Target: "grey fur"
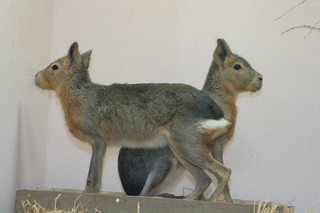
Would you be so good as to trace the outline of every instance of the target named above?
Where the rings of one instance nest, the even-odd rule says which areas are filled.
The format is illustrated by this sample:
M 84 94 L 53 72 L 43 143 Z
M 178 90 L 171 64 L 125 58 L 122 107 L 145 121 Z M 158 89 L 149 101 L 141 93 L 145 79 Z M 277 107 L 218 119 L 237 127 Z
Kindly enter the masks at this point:
M 71 46 L 67 56 L 55 61 L 45 69 L 37 73 L 35 79 L 35 84 L 42 89 L 54 90 L 59 98 L 64 112 L 67 125 L 71 133 L 79 139 L 92 145 L 92 154 L 85 192 L 100 192 L 104 156 L 107 148 L 107 144 L 112 143 L 120 146 L 149 148 L 153 147 L 170 146 L 182 158 L 188 162 L 201 167 L 202 160 L 213 161 L 212 157 L 201 151 L 206 144 L 211 142 L 204 138 L 209 130 L 211 136 L 218 136 L 226 132 L 229 125 L 223 118 L 223 113 L 219 106 L 206 94 L 190 86 L 182 84 L 113 84 L 108 86 L 92 83 L 89 77 L 88 70 L 91 50 L 81 55 L 78 50 L 78 45 L 75 41 Z M 204 121 L 217 122 L 221 126 L 211 127 L 202 127 L 200 123 Z M 216 174 L 224 180 L 221 184 L 222 189 L 229 176 L 217 170 Z M 197 191 L 190 199 L 195 199 L 203 191 Z M 196 151 L 198 155 L 188 156 L 189 151 Z M 197 184 L 204 190 L 206 186 L 201 181 Z M 217 165 L 219 170 L 228 170 L 222 166 Z M 212 163 L 211 170 L 216 166 Z
M 262 76 L 254 70 L 246 60 L 232 53 L 226 42 L 222 39 L 217 39 L 217 47 L 214 53 L 214 57 L 202 90 L 207 94 L 221 107 L 224 112 L 226 119 L 232 122 L 232 127 L 224 134 L 216 139 L 212 147 L 212 154 L 219 162 L 223 164 L 223 150 L 226 143 L 232 138 L 236 122 L 236 117 L 237 111 L 235 103 L 238 93 L 249 91 L 253 92 L 259 90 L 262 85 Z M 175 158 L 169 147 L 159 150 L 137 150 L 125 148 L 121 148 L 118 163 L 119 173 L 125 192 L 131 195 L 158 196 L 161 190 L 170 185 L 173 180 L 167 177 L 173 176 L 177 172 L 181 173 L 181 164 L 173 164 Z M 226 201 L 232 201 L 230 194 L 228 185 L 227 183 L 223 193 Z M 203 171 L 193 167 L 188 169 L 193 172 L 194 178 Z M 147 179 L 152 182 L 147 174 L 151 174 L 156 181 L 147 185 L 145 185 Z M 202 182 L 207 182 L 208 178 L 205 174 L 201 174 L 198 179 L 203 178 Z M 242 68 L 236 71 L 233 67 L 238 63 Z M 132 186 L 145 189 L 143 191 L 133 190 Z M 148 168 L 140 164 L 148 160 Z M 187 163 L 183 159 L 179 159 L 182 164 Z M 216 197 L 212 196 L 211 199 L 215 199 L 218 195 Z M 138 179 L 140 182 L 133 182 Z M 173 197 L 170 193 L 168 197 Z M 190 155 L 196 155 L 191 152 Z

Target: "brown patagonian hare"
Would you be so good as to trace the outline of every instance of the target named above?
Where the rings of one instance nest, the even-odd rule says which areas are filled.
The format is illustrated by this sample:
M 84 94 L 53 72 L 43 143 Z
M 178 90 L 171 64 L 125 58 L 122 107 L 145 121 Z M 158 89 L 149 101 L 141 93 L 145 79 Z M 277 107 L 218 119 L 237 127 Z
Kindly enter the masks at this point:
M 233 124 L 228 131 L 212 140 L 209 150 L 216 160 L 223 164 L 223 149 L 225 144 L 233 137 L 237 114 L 236 99 L 238 94 L 242 92 L 254 92 L 260 89 L 262 85 L 262 76 L 252 68 L 246 60 L 232 53 L 226 42 L 219 38 L 217 42 L 217 47 L 214 53 L 214 57 L 202 91 L 207 94 L 222 108 L 225 118 Z M 118 165 L 119 173 L 123 187 L 126 193 L 130 195 L 174 197 L 176 196 L 169 194 L 159 194 L 164 189 L 180 176 L 184 170 L 178 160 L 168 147 L 154 149 L 139 149 L 121 148 L 118 160 Z M 226 201 L 232 201 L 229 190 L 228 183 L 222 191 Z M 219 183 L 222 181 L 220 175 L 216 175 Z
M 71 46 L 67 55 L 53 62 L 46 68 L 35 75 L 35 83 L 40 89 L 54 90 L 61 102 L 67 125 L 72 135 L 82 141 L 89 143 L 92 148 L 92 156 L 86 184 L 85 192 L 100 192 L 103 161 L 108 143 L 133 148 L 151 148 L 168 146 L 181 163 L 193 176 L 196 182 L 196 188 L 187 198 L 192 199 L 198 199 L 211 182 L 211 178 L 206 174 L 205 170 L 213 174 L 220 180 L 217 188 L 212 197 L 213 200 L 219 197 L 227 185 L 231 171 L 211 156 L 211 148 L 216 137 L 227 132 L 230 127 L 230 122 L 224 119 L 222 110 L 207 94 L 190 86 L 182 84 L 114 84 L 107 86 L 94 83 L 90 80 L 88 70 L 91 51 L 81 54 L 78 50 L 78 45 L 75 41 Z

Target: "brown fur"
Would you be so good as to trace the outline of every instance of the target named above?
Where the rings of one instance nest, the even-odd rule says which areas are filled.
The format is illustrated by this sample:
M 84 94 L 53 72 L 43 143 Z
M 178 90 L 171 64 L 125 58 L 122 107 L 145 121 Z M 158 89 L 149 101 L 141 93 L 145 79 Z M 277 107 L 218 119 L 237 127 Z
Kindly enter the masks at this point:
M 219 130 L 213 129 L 206 129 L 203 131 L 202 132 L 202 136 L 203 140 L 207 142 L 206 144 L 210 144 L 214 143 L 214 139 L 218 136 L 223 134 L 227 132 L 229 130 L 226 128 L 224 129 Z
M 93 143 L 92 141 L 85 132 L 79 124 L 79 123 L 82 119 L 82 116 L 84 113 L 80 111 L 80 103 L 78 102 L 73 101 L 70 96 L 71 96 L 70 92 L 68 91 L 64 91 L 59 93 L 59 98 L 62 106 L 62 110 L 64 111 L 65 118 L 67 126 L 72 135 L 74 136 L 81 141 L 91 143 L 89 144 Z M 76 110 L 73 109 L 78 109 Z

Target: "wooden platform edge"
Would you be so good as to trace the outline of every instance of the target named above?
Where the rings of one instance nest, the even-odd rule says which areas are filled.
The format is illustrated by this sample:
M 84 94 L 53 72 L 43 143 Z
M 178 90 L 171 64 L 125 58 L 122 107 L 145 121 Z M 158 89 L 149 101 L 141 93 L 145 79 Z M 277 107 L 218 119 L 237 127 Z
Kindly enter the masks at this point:
M 146 197 L 128 196 L 121 193 L 110 193 L 106 192 L 96 193 L 83 193 L 82 191 L 74 190 L 51 189 L 45 190 L 34 190 L 20 189 L 16 191 L 15 208 L 15 213 L 23 212 L 22 205 L 27 205 L 27 200 L 32 205 L 38 203 L 48 210 L 54 210 L 55 207 L 58 210 L 69 210 L 77 208 L 79 210 L 86 210 L 89 212 L 128 213 L 149 213 L 147 212 L 160 213 L 180 212 L 189 213 L 204 213 L 208 212 L 213 213 L 252 213 L 257 210 L 260 201 L 247 201 L 237 200 L 233 203 L 202 201 L 196 201 L 181 199 L 175 199 L 152 197 Z M 268 202 L 268 205 L 277 204 L 277 213 L 294 213 L 294 207 L 272 202 Z

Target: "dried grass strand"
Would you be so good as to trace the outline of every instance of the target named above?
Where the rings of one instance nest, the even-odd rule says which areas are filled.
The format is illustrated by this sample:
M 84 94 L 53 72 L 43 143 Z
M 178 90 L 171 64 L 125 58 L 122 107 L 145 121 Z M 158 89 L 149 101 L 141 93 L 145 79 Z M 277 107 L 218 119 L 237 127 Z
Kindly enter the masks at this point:
M 137 213 L 140 213 L 140 202 L 138 202 L 137 205 Z
M 266 202 L 260 201 L 258 205 L 257 212 L 256 209 L 256 204 L 254 201 L 254 205 L 253 212 L 256 213 L 276 213 L 277 211 L 277 207 L 278 207 L 277 203 L 273 202 L 270 203 Z
M 22 201 L 20 202 L 22 209 L 23 213 L 27 213 L 26 209 L 25 208 L 25 201 L 20 200 Z
M 36 205 L 37 203 L 37 205 L 41 210 L 45 212 L 47 210 L 39 204 L 35 199 L 34 202 Z
M 74 211 L 77 211 L 78 208 L 81 203 L 81 201 L 77 206 L 76 204 L 77 200 L 83 195 L 81 194 L 75 199 L 74 204 Z M 82 210 L 83 210 L 83 209 L 82 208 Z
M 54 211 L 57 211 L 57 207 L 56 207 L 57 205 L 57 201 L 61 195 L 60 193 L 55 199 L 54 204 Z
M 261 212 L 262 202 L 263 201 L 260 201 L 258 206 L 257 213 L 260 213 Z
M 85 205 L 89 202 L 86 202 L 83 206 L 82 204 L 81 202 L 78 204 L 76 209 L 66 210 L 58 210 L 57 208 L 53 210 L 47 210 L 36 201 L 34 199 L 34 204 L 33 204 L 28 200 L 25 201 L 21 201 L 20 203 L 22 208 L 22 212 L 25 213 L 86 213 L 87 211 L 86 209 L 84 212 L 83 207 Z M 56 206 L 57 201 L 59 197 L 59 195 L 55 200 L 55 208 Z M 96 212 L 100 213 L 102 212 L 96 209 Z M 76 210 L 80 207 L 82 208 L 81 210 Z

